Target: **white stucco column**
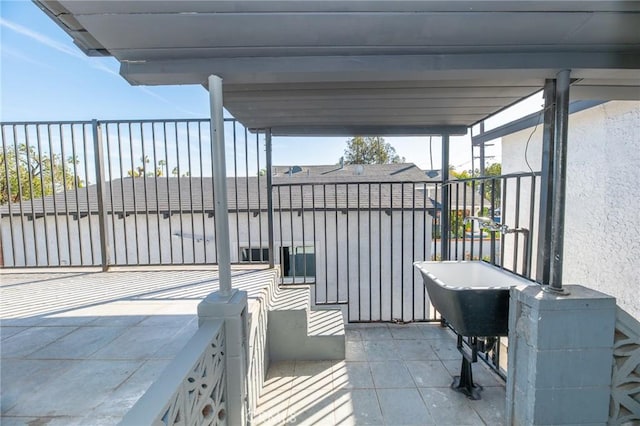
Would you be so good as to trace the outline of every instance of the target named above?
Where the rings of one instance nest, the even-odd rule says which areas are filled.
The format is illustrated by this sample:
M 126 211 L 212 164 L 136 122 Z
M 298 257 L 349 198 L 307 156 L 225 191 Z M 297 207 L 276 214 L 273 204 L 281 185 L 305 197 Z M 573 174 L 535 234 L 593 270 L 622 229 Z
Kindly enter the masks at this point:
M 212 74 L 208 79 L 211 115 L 210 126 L 212 150 L 214 195 L 215 226 L 219 275 L 219 289 L 220 297 L 230 298 L 232 294 L 229 225 L 226 178 L 225 150 L 223 104 L 222 79 Z

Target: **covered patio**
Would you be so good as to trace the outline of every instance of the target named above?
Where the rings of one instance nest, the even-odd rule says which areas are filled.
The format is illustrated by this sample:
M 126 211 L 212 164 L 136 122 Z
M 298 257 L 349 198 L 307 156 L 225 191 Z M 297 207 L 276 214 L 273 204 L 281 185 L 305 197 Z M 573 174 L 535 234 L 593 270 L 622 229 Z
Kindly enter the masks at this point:
M 99 291 L 77 305 L 68 297 L 52 312 L 47 311 L 48 298 L 60 295 L 29 293 L 11 296 L 10 308 L 27 323 L 8 323 L 10 340 L 41 332 L 41 320 L 80 322 L 52 332 L 47 344 L 21 354 L 16 343 L 15 356 L 29 358 L 65 347 L 64 339 L 114 311 L 127 311 L 129 305 L 145 309 L 125 314 L 136 317 L 154 314 L 126 326 L 134 341 L 137 326 L 164 324 L 160 311 L 180 315 L 190 310 L 192 316 L 172 318 L 171 366 L 149 386 L 161 363 L 144 375 L 133 392 L 142 398 L 126 397 L 133 407 L 122 418 L 123 424 L 247 424 L 255 419 L 260 424 L 530 424 L 607 422 L 611 387 L 610 370 L 616 314 L 615 299 L 580 286 L 566 287 L 562 276 L 566 190 L 567 132 L 570 100 L 637 100 L 640 59 L 640 6 L 632 2 L 352 1 L 81 2 L 35 1 L 89 55 L 111 55 L 121 63 L 120 74 L 133 85 L 199 84 L 209 90 L 211 107 L 210 134 L 214 196 L 217 269 L 205 287 L 152 289 L 166 309 L 133 294 L 123 294 L 125 301 L 100 300 Z M 446 388 L 460 359 L 452 333 L 436 324 L 343 326 L 340 311 L 316 311 L 315 316 L 339 327 L 314 327 L 307 288 L 288 288 L 286 297 L 275 283 L 272 191 L 267 192 L 269 268 L 258 273 L 259 288 L 241 283 L 231 264 L 225 143 L 224 108 L 251 131 L 265 134 L 267 187 L 272 189 L 272 137 L 302 135 L 439 135 L 442 141 L 440 235 L 450 236 L 449 138 L 455 134 L 483 138 L 486 120 L 541 89 L 545 100 L 541 124 L 544 129 L 537 248 L 537 270 L 529 276 L 537 285 L 511 290 L 510 335 L 509 371 L 506 385 L 478 366 L 478 382 L 486 387 L 484 400 L 470 402 Z M 31 414 L 17 403 L 2 415 L 40 418 L 49 414 Z M 7 287 L 7 291 L 26 289 L 44 279 L 38 277 Z M 578 375 L 590 369 L 603 373 L 585 386 Z M 128 351 L 127 339 L 118 337 L 125 346 L 111 352 L 106 346 L 86 355 Z M 448 258 L 450 238 L 441 238 L 442 261 Z M 104 392 L 92 410 L 112 402 Z M 158 354 L 149 347 L 141 359 L 149 362 Z M 97 182 L 98 203 L 104 202 L 103 181 Z M 122 278 L 131 281 L 139 272 L 126 270 Z M 101 257 L 103 270 L 111 268 L 106 254 Z M 65 289 L 65 294 L 83 294 L 82 288 Z M 303 344 L 292 337 L 304 328 Z M 122 385 L 114 374 L 113 392 Z M 102 232 L 106 234 L 107 216 L 102 217 Z M 97 153 L 96 168 L 105 162 Z

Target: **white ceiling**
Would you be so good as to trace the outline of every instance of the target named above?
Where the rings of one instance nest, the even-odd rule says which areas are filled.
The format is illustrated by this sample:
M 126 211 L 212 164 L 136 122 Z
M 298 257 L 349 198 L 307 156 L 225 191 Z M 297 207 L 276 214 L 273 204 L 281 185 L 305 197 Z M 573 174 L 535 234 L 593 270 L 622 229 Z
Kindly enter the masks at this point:
M 88 1 L 36 1 L 60 25 L 88 55 L 114 55 L 121 63 L 121 75 L 131 83 L 147 85 L 184 84 L 205 84 L 210 73 L 224 78 L 224 106 L 245 125 L 252 128 L 272 127 L 274 134 L 352 134 L 356 133 L 415 134 L 449 131 L 456 133 L 538 90 L 561 69 L 572 69 L 573 99 L 640 99 L 640 1 L 312 1 Z

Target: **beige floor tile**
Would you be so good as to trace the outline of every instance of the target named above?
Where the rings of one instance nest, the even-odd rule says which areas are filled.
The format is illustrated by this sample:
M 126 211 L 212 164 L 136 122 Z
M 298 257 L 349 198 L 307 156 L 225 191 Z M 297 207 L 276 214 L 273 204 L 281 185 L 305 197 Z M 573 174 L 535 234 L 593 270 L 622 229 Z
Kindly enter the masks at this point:
M 336 391 L 334 402 L 334 414 L 335 424 L 341 426 L 366 425 L 383 425 L 383 420 L 381 410 L 379 405 L 376 391 L 373 389 L 351 389 Z
M 54 342 L 35 352 L 28 356 L 28 358 L 39 359 L 86 359 L 94 353 L 101 349 L 114 340 L 127 329 L 124 327 L 91 327 L 83 326 L 62 337 Z
M 293 381 L 292 382 L 292 388 L 313 389 L 324 388 L 333 389 L 333 363 L 329 361 L 296 361 L 295 365 Z
M 453 379 L 452 375 L 445 367 L 441 361 L 437 360 L 430 360 L 428 361 L 406 361 L 405 363 L 417 387 L 447 387 L 452 383 Z
M 32 327 L 2 341 L 0 348 L 2 358 L 19 358 L 27 356 L 41 349 L 55 341 L 77 329 L 77 327 L 67 327 L 62 326 L 58 327 Z
M 374 385 L 369 362 L 343 362 L 333 366 L 333 380 L 334 388 L 339 389 L 372 389 Z
M 287 424 L 294 425 L 332 425 L 335 423 L 334 412 L 334 392 L 330 390 L 320 389 L 302 389 L 293 390 L 289 399 L 287 414 Z
M 400 343 L 392 340 L 380 340 L 376 341 L 372 340 L 368 340 L 363 342 L 366 355 L 368 361 L 398 360 L 402 359 L 401 352 L 399 352 L 396 343 Z
M 485 425 L 480 417 L 471 406 L 466 396 L 447 387 L 441 388 L 420 388 L 419 390 L 432 417 L 437 425 L 462 426 L 470 426 Z
M 436 425 L 417 389 L 414 388 L 410 389 L 377 389 L 378 400 L 380 404 L 384 420 L 389 425 L 399 426 L 428 425 Z
M 364 342 L 362 341 L 351 341 L 347 340 L 345 343 L 345 359 L 348 361 L 367 361 L 367 357 L 365 349 Z
M 370 366 L 374 384 L 377 389 L 384 388 L 415 388 L 415 384 L 405 365 L 402 361 L 384 361 L 380 362 L 371 362 Z

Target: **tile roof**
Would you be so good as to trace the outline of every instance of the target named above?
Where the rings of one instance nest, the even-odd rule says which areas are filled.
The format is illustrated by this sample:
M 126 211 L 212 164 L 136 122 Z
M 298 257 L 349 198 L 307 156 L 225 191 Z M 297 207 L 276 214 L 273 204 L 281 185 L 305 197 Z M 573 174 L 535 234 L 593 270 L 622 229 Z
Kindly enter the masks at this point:
M 378 179 L 351 175 L 337 178 L 313 177 L 301 179 L 286 177 L 274 177 L 274 208 L 284 210 L 317 209 L 346 209 L 433 208 L 433 201 L 426 196 L 426 188 L 431 183 L 401 179 L 382 182 Z M 108 212 L 124 213 L 143 212 L 156 213 L 184 211 L 189 212 L 213 212 L 213 181 L 211 177 L 143 177 L 133 178 L 129 177 L 105 183 L 105 206 Z M 0 206 L 0 214 L 7 215 L 10 211 L 13 215 L 24 214 L 62 214 L 66 211 L 72 214 L 84 214 L 98 211 L 97 190 L 95 184 L 88 187 L 64 192 L 51 196 Z M 229 211 L 267 210 L 267 195 L 266 176 L 227 178 L 228 205 Z
M 273 173 L 274 178 L 278 177 L 291 179 L 297 182 L 301 181 L 306 182 L 334 182 L 347 181 L 352 182 L 356 181 L 363 182 L 377 181 L 392 182 L 410 181 L 411 182 L 438 181 L 427 177 L 425 172 L 412 163 L 396 163 L 394 164 L 370 164 L 364 165 L 348 164 L 342 165 L 286 166 L 273 166 Z

